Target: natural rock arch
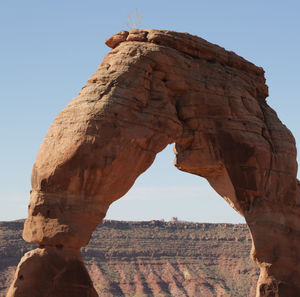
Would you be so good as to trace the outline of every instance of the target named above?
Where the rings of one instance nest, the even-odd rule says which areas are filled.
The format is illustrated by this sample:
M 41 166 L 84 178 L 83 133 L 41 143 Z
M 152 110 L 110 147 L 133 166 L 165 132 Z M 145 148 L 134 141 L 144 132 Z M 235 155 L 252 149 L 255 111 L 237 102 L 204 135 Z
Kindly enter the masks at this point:
M 300 186 L 296 178 L 297 170 L 295 141 L 292 135 L 265 101 L 268 93 L 263 70 L 233 53 L 200 38 L 183 33 L 155 30 L 134 30 L 130 32 L 121 31 L 107 40 L 107 45 L 113 48 L 76 98 L 59 114 L 50 128 L 40 149 L 32 173 L 32 187 L 28 218 L 25 223 L 23 236 L 25 240 L 39 244 L 40 248 L 26 254 L 19 264 L 14 281 L 7 296 L 97 296 L 82 262 L 79 249 L 88 243 L 92 232 L 105 215 L 110 204 L 125 194 L 133 184 L 136 178 L 151 165 L 156 155 L 168 144 L 175 142 L 175 165 L 178 169 L 205 177 L 216 191 L 247 220 L 253 240 L 252 257 L 261 269 L 261 274 L 258 284 L 257 296 L 269 296 L 291 297 L 300 295 L 300 223 Z

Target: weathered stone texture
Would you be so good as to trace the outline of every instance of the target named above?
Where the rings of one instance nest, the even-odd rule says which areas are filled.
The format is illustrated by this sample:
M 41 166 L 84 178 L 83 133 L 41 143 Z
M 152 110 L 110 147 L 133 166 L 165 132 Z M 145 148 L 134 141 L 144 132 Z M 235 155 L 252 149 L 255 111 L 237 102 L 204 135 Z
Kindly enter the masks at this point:
M 263 70 L 235 54 L 200 38 L 183 33 L 155 30 L 136 30 L 129 32 L 122 31 L 107 40 L 106 44 L 113 48 L 79 94 L 57 117 L 48 132 L 38 154 L 32 173 L 32 190 L 28 217 L 26 221 L 23 235 L 25 240 L 47 246 L 61 246 L 75 250 L 87 244 L 96 225 L 103 219 L 110 204 L 124 195 L 134 183 L 135 179 L 151 165 L 157 153 L 171 143 L 175 143 L 175 165 L 178 169 L 198 175 L 207 179 L 213 188 L 241 214 L 245 217 L 253 238 L 252 256 L 261 269 L 257 296 L 264 297 L 278 296 L 283 297 L 300 296 L 300 254 L 299 250 L 300 236 L 299 185 L 296 178 L 297 170 L 295 141 L 290 131 L 281 123 L 276 114 L 268 105 L 265 99 L 268 95 Z
M 59 247 L 52 247 L 40 248 L 27 252 L 21 260 L 19 264 L 13 282 L 15 286 L 11 286 L 7 294 L 7 297 L 15 296 L 38 297 L 44 296 L 51 297 L 61 297 L 65 296 L 80 297 L 84 296 L 91 297 L 97 297 L 98 295 L 95 290 L 91 281 L 88 273 L 82 261 L 79 250 L 65 248 Z

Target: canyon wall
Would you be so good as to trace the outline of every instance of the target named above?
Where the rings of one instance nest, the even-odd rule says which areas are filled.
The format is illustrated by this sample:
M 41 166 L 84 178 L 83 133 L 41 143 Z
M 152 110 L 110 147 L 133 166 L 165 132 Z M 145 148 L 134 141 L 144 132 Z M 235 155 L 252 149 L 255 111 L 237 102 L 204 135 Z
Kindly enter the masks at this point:
M 81 249 L 82 257 L 99 296 L 104 297 L 169 297 L 173 296 L 184 297 L 239 297 L 243 296 L 255 297 L 255 289 L 259 274 L 259 270 L 248 256 L 251 248 L 251 238 L 247 226 L 243 224 L 217 224 L 182 222 L 164 222 L 158 221 L 136 222 L 112 221 L 104 220 L 95 230 L 88 245 Z M 25 252 L 29 251 L 35 247 L 22 239 L 23 220 L 11 222 L 0 222 L 0 276 L 0 297 L 4 297 L 10 283 L 19 260 Z

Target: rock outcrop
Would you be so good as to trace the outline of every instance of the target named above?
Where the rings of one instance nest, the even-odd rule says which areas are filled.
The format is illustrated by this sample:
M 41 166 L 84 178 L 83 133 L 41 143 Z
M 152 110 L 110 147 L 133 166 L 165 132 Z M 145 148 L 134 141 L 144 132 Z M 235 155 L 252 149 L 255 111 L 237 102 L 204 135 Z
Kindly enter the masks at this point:
M 76 263 L 81 267 L 79 248 L 87 244 L 94 229 L 103 218 L 110 204 L 121 197 L 130 189 L 137 177 L 151 165 L 157 153 L 170 143 L 175 143 L 175 166 L 179 169 L 206 178 L 214 189 L 236 210 L 245 217 L 253 238 L 252 256 L 261 270 L 257 291 L 259 297 L 274 296 L 291 297 L 300 295 L 300 253 L 298 247 L 300 243 L 300 189 L 296 178 L 297 170 L 295 141 L 290 131 L 281 123 L 276 114 L 267 104 L 268 89 L 266 85 L 263 70 L 233 53 L 200 38 L 183 33 L 155 30 L 136 30 L 129 32 L 121 32 L 107 40 L 107 45 L 113 48 L 76 98 L 59 114 L 50 128 L 40 149 L 32 173 L 32 187 L 28 218 L 25 223 L 23 236 L 25 240 L 39 244 L 41 248 L 32 255 L 39 254 L 45 262 L 57 260 L 66 265 L 65 277 L 69 280 L 74 276 L 68 269 L 69 254 L 76 257 Z M 14 282 L 8 296 L 36 296 L 29 293 L 35 285 L 31 275 L 38 275 L 42 267 L 27 255 L 22 259 L 18 271 L 23 275 L 21 291 L 19 280 Z M 87 286 L 85 295 L 81 292 L 81 296 L 90 296 L 91 288 Z M 86 279 L 86 271 L 82 269 L 77 271 Z M 46 296 L 64 296 L 64 289 L 59 294 Z M 70 289 L 76 285 L 69 281 Z M 52 256 L 47 256 L 50 248 Z

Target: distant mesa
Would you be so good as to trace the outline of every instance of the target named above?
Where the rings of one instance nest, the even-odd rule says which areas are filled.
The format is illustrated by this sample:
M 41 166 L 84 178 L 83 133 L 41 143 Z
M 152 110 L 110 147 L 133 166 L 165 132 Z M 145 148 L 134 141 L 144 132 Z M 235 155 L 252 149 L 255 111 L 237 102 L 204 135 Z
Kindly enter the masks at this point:
M 157 153 L 163 150 L 168 144 L 175 143 L 175 165 L 178 169 L 206 178 L 212 187 L 237 211 L 244 217 L 250 230 L 253 242 L 251 255 L 261 272 L 257 286 L 257 297 L 300 297 L 300 239 L 298 230 L 300 225 L 300 186 L 296 178 L 297 170 L 295 141 L 290 131 L 279 120 L 274 110 L 267 104 L 268 88 L 265 82 L 264 70 L 232 52 L 192 35 L 162 30 L 133 30 L 129 32 L 122 31 L 108 39 L 105 43 L 112 48 L 82 90 L 54 120 L 40 148 L 32 172 L 32 188 L 28 217 L 24 226 L 23 236 L 26 241 L 38 244 L 39 248 L 26 253 L 21 260 L 7 296 L 71 297 L 98 296 L 81 258 L 80 248 L 87 245 L 94 229 L 105 216 L 110 204 L 124 195 L 133 185 L 137 177 L 150 167 Z

